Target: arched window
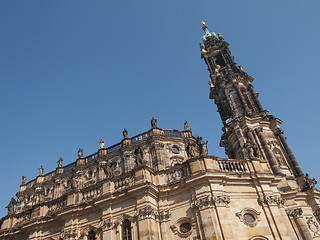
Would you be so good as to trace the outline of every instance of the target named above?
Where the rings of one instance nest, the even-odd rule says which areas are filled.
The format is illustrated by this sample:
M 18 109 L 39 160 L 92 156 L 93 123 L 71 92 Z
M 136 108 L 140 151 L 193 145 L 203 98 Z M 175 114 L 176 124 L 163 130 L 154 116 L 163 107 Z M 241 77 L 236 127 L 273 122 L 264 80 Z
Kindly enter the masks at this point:
M 131 222 L 127 219 L 123 222 L 122 227 L 122 240 L 132 240 L 131 226 Z
M 89 232 L 88 236 L 88 240 L 96 240 L 96 235 L 94 231 L 93 230 Z

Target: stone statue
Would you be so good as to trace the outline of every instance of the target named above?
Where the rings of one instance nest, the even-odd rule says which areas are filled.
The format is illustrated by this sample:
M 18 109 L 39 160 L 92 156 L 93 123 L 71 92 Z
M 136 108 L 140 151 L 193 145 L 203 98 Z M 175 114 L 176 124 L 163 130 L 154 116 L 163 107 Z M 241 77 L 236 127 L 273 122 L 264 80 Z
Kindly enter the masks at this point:
M 197 143 L 199 147 L 200 151 L 200 155 L 208 155 L 208 151 L 207 146 L 208 141 L 206 142 L 203 141 L 202 137 L 198 137 L 197 139 Z
M 104 141 L 102 138 L 99 142 L 100 144 L 100 149 L 104 149 L 105 148 Z
M 128 132 L 125 128 L 123 131 L 123 135 L 124 139 L 127 139 L 128 133 Z
M 108 164 L 104 169 L 104 171 L 107 177 L 112 177 L 114 176 L 113 171 L 114 173 L 114 164 L 112 163 Z
M 218 32 L 218 36 L 219 40 L 224 40 L 223 36 L 219 33 Z
M 258 158 L 262 157 L 260 156 L 260 152 L 258 146 L 255 144 L 253 144 L 254 152 L 255 152 L 254 156 Z
M 16 204 L 17 203 L 15 199 L 12 197 L 11 200 L 6 208 L 8 209 L 8 215 L 10 215 L 14 214 L 14 207 Z
M 249 158 L 251 158 L 255 157 L 254 154 L 254 149 L 251 143 L 249 143 L 249 142 L 245 144 L 245 147 L 249 156 Z
M 26 176 L 22 176 L 22 185 L 25 185 L 26 183 L 27 177 Z
M 143 152 L 140 147 L 140 145 L 135 151 L 136 161 L 135 159 L 136 166 L 139 166 L 143 164 L 142 159 L 143 161 Z
M 58 161 L 58 167 L 61 168 L 62 166 L 63 158 L 61 156 Z
M 185 131 L 189 131 L 189 126 L 186 120 L 184 123 L 184 129 Z
M 306 174 L 304 178 L 305 184 L 304 191 L 305 191 L 315 188 L 315 186 L 317 183 L 317 181 L 313 178 L 312 180 L 309 175 L 310 174 Z
M 83 156 L 83 149 L 79 148 L 78 153 L 78 158 L 82 158 Z
M 77 178 L 76 173 L 74 173 L 72 177 L 70 183 L 71 181 L 71 188 L 74 189 L 78 189 L 78 176 Z
M 157 128 L 157 120 L 153 117 L 151 120 L 151 127 L 153 128 Z
M 43 168 L 42 164 L 40 168 L 38 168 L 39 170 L 39 176 L 42 176 L 44 172 L 44 166 Z
M 219 76 L 220 74 L 219 69 L 220 71 L 221 66 L 217 64 L 215 69 L 214 69 L 216 76 Z
M 194 143 L 190 143 L 190 141 L 187 145 L 186 150 L 188 157 L 191 158 L 197 157 L 199 154 L 198 150 L 198 146 Z

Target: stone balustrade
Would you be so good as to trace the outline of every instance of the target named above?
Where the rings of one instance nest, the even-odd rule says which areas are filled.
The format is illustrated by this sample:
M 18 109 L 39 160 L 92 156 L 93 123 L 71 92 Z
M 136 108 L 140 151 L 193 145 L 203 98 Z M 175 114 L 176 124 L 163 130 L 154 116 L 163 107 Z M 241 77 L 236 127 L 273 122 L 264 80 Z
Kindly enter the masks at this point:
M 213 173 L 212 177 L 217 177 L 221 178 L 221 173 L 225 173 L 226 176 L 230 174 L 248 174 L 250 171 L 245 160 L 221 159 L 211 156 L 204 157 L 199 157 L 195 159 L 191 159 L 181 164 L 179 164 L 162 171 L 154 171 L 146 165 L 134 168 L 131 172 L 102 180 L 101 182 L 95 183 L 91 186 L 87 186 L 79 191 L 69 191 L 67 194 L 48 202 L 42 202 L 27 208 L 20 212 L 13 215 L 13 225 L 20 226 L 40 217 L 52 217 L 62 212 L 66 208 L 71 205 L 88 203 L 102 196 L 111 195 L 126 189 L 134 189 L 136 184 L 143 182 L 150 182 L 156 185 L 165 187 L 181 183 L 187 181 L 199 173 L 207 171 Z M 213 175 L 218 172 L 217 176 Z

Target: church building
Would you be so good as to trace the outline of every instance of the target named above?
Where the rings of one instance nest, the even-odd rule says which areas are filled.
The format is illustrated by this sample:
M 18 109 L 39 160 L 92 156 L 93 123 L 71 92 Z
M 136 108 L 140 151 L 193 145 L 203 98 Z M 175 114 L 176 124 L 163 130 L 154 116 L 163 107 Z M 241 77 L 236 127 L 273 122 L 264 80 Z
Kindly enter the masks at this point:
M 156 240 L 197 240 L 270 240 L 275 239 L 292 240 L 302 240 L 320 239 L 320 214 L 319 201 L 320 193 L 315 187 L 316 181 L 302 171 L 288 143 L 280 126 L 282 121 L 264 110 L 252 85 L 253 78 L 247 74 L 241 66 L 236 63 L 222 35 L 210 32 L 203 21 L 202 26 L 205 33 L 200 44 L 201 55 L 210 73 L 210 97 L 217 106 L 223 125 L 220 145 L 224 147 L 228 158 L 220 158 L 208 154 L 207 143 L 200 137 L 195 138 L 187 122 L 182 126 L 182 130 L 162 129 L 157 126 L 157 120 L 153 118 L 149 130 L 131 138 L 124 128 L 122 141 L 107 148 L 101 138 L 99 151 L 83 157 L 83 150 L 79 148 L 77 161 L 64 166 L 61 157 L 56 169 L 46 174 L 41 166 L 38 177 L 29 181 L 23 175 L 20 189 L 7 206 L 8 214 L 0 220 L 0 240 Z

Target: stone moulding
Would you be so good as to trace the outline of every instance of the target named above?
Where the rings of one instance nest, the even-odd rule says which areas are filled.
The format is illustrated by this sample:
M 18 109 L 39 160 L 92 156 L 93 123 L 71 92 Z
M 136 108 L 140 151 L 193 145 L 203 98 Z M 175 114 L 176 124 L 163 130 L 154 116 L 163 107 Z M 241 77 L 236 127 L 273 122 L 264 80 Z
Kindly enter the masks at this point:
M 187 217 L 183 217 L 179 219 L 172 225 L 170 227 L 173 233 L 177 235 L 182 238 L 186 238 L 190 236 L 193 232 L 195 230 L 196 224 L 196 220 L 192 218 Z
M 302 208 L 294 208 L 290 209 L 287 209 L 286 212 L 288 215 L 290 217 L 294 218 L 298 218 L 302 216 L 303 212 Z
M 255 227 L 258 223 L 260 220 L 260 215 L 261 213 L 252 208 L 244 208 L 242 211 L 238 212 L 235 214 L 239 219 L 242 222 L 246 225 L 250 227 Z
M 270 206 L 276 206 L 283 207 L 286 201 L 286 199 L 280 196 L 266 195 L 264 197 L 259 199 L 259 203 L 262 205 L 264 204 Z
M 208 207 L 214 207 L 212 206 L 221 207 L 229 207 L 230 201 L 230 196 L 224 195 L 216 195 L 211 197 L 210 195 L 206 195 L 206 196 L 199 198 L 192 198 L 191 200 L 190 207 L 194 209 L 200 210 L 204 209 Z

